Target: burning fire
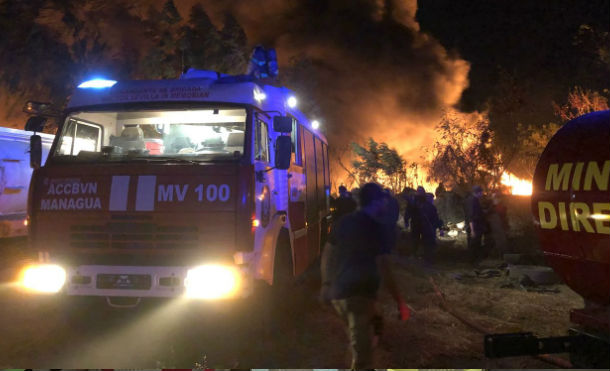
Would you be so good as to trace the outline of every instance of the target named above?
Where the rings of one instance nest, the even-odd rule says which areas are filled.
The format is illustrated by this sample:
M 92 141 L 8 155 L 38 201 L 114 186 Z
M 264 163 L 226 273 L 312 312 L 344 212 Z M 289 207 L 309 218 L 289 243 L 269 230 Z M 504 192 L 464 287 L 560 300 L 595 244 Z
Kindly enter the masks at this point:
M 501 181 L 502 184 L 510 188 L 511 194 L 516 195 L 532 195 L 532 182 L 524 179 L 521 179 L 510 173 L 506 172 L 502 174 Z

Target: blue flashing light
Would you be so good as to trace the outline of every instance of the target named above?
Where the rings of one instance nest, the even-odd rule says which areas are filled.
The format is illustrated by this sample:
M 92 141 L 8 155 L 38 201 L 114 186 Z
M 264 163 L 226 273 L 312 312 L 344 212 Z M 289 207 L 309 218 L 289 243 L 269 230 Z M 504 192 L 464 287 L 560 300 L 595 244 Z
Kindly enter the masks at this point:
M 77 88 L 108 88 L 113 86 L 118 82 L 114 80 L 110 80 L 98 78 L 86 81 L 77 86 L 79 87 Z

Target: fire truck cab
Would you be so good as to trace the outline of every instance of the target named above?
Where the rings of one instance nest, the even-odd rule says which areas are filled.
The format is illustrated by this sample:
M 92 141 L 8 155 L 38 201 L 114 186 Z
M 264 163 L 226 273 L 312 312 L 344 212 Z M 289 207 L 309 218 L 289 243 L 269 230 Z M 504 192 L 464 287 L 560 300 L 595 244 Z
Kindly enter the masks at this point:
M 34 171 L 29 194 L 28 219 L 30 246 L 39 255 L 39 263 L 25 268 L 21 278 L 22 285 L 30 290 L 77 296 L 105 297 L 110 305 L 115 298 L 175 297 L 213 299 L 250 296 L 255 281 L 273 285 L 301 274 L 318 259 L 329 215 L 330 180 L 327 140 L 297 108 L 296 98 L 290 90 L 265 84 L 249 76 L 231 76 L 191 69 L 176 80 L 134 81 L 90 80 L 79 85 L 64 112 L 46 164 Z

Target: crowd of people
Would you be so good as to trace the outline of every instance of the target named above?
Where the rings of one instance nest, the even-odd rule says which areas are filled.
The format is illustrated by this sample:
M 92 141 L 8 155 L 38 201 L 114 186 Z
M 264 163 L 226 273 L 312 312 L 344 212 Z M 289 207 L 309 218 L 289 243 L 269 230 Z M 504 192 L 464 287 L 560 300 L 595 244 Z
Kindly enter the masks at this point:
M 435 196 L 442 197 L 446 191 L 442 182 L 433 194 L 420 187 L 416 189 L 405 188 L 396 198 L 390 190 L 373 183 L 368 183 L 349 192 L 345 186 L 339 186 L 339 195 L 331 201 L 333 224 L 323 251 L 321 268 L 322 272 L 321 300 L 333 307 L 346 324 L 350 338 L 352 351 L 352 368 L 363 369 L 371 367 L 373 351 L 383 328 L 383 321 L 376 308 L 377 293 L 383 283 L 396 302 L 400 320 L 409 319 L 409 309 L 398 291 L 389 262 L 389 256 L 396 247 L 399 231 L 398 224 L 400 217 L 400 199 L 404 206 L 403 220 L 405 229 L 409 231 L 411 250 L 412 255 L 422 255 L 423 267 L 429 269 L 435 265 L 437 245 L 437 234 L 442 237 L 444 224 L 434 203 Z M 479 186 L 474 186 L 464 203 L 465 226 L 471 263 L 475 265 L 485 258 L 492 240 L 506 252 L 506 234 L 498 232 L 498 228 L 506 228 L 506 209 L 497 194 L 492 195 L 490 204 L 482 203 L 483 189 Z

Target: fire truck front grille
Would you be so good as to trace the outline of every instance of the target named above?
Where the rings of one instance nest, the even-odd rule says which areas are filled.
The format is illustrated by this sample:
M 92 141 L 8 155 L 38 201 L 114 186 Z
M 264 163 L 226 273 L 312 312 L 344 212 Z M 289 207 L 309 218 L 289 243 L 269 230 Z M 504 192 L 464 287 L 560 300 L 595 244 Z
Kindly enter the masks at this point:
M 70 240 L 70 246 L 77 248 L 109 248 L 132 249 L 148 249 L 153 248 L 164 249 L 195 248 L 198 246 L 199 229 L 195 226 L 162 226 L 152 223 L 114 223 L 112 222 L 105 225 L 75 225 L 71 227 Z

